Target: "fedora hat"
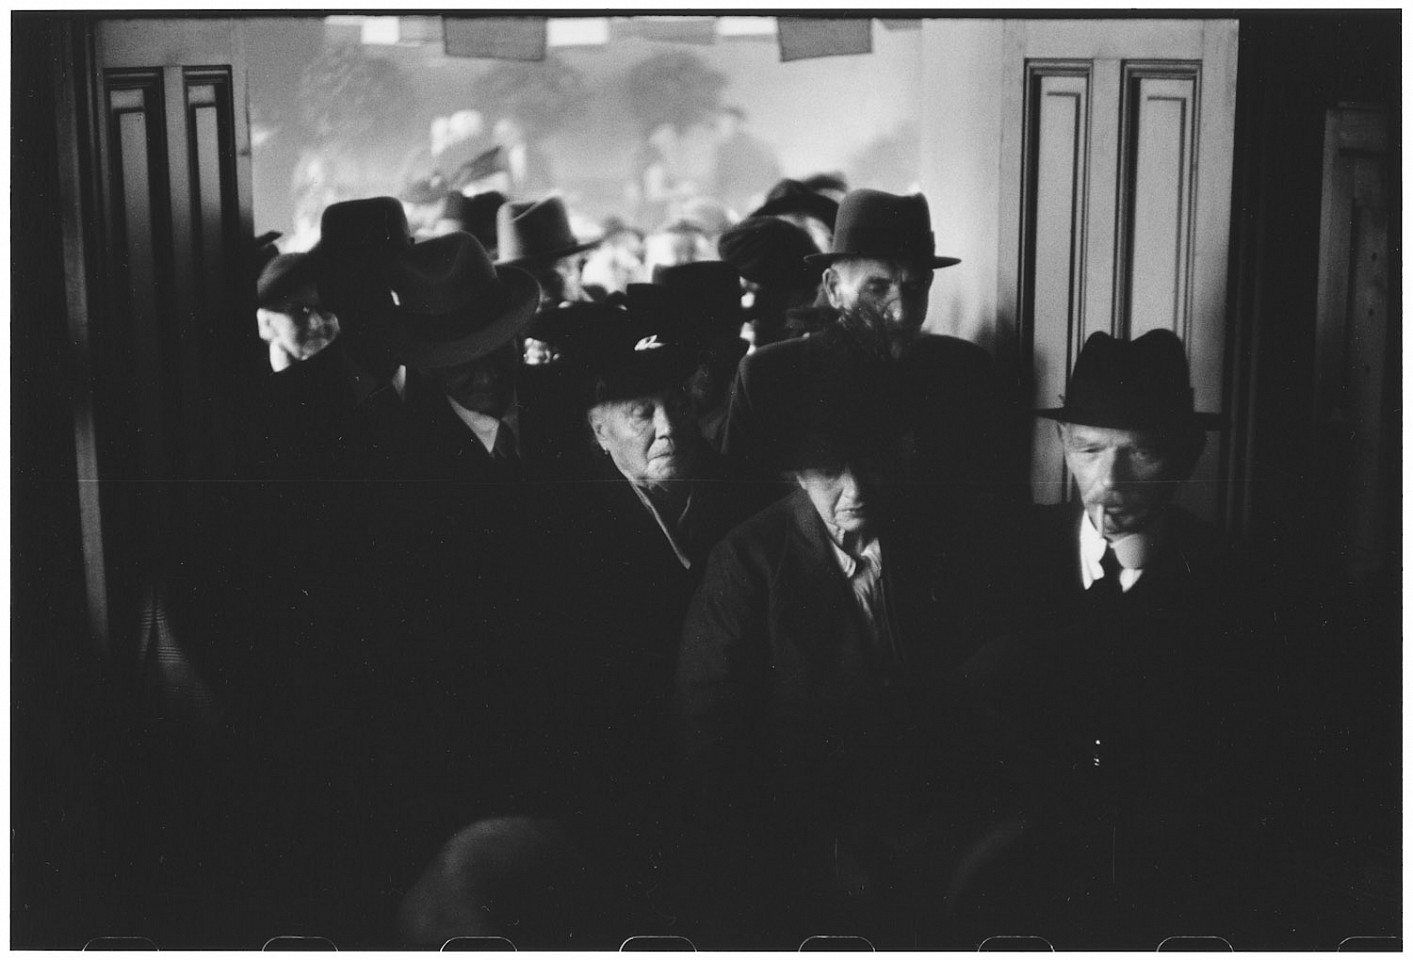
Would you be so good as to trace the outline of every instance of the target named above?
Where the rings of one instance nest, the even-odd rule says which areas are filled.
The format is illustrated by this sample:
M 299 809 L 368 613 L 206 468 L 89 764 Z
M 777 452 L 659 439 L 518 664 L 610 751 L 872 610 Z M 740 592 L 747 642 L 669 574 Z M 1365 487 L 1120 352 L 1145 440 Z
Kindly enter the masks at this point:
M 951 266 L 961 262 L 958 258 L 937 256 L 927 200 L 920 194 L 901 196 L 866 188 L 849 192 L 841 203 L 830 251 L 805 257 L 805 263 L 822 268 L 844 258 L 861 257 L 928 264 L 934 269 Z
M 384 278 L 385 269 L 391 260 L 413 243 L 402 204 L 393 197 L 378 197 L 333 203 L 322 212 L 319 240 L 309 252 L 318 274 L 318 288 L 321 299 L 346 321 L 359 317 L 373 321 L 385 318 L 391 303 Z
M 516 268 L 493 265 L 481 244 L 472 235 L 458 231 L 418 243 L 405 250 L 389 267 L 389 284 L 397 302 L 394 315 L 398 328 L 398 354 L 406 363 L 428 369 L 458 365 L 485 356 L 509 341 L 529 323 L 539 302 L 538 283 L 527 273 Z
M 526 335 L 551 345 L 565 361 L 572 362 L 591 353 L 599 344 L 610 341 L 617 336 L 630 337 L 635 342 L 648 333 L 638 333 L 627 311 L 623 306 L 601 302 L 577 301 L 542 307 L 526 327 Z
M 498 191 L 489 191 L 468 197 L 455 193 L 449 195 L 446 217 L 460 223 L 460 229 L 475 236 L 490 255 L 494 258 L 497 245 L 496 222 L 498 210 L 508 199 Z
M 696 356 L 686 328 L 672 308 L 672 299 L 665 289 L 653 284 L 633 284 L 617 299 L 621 307 L 603 305 L 580 332 L 570 358 L 582 381 L 582 402 L 586 408 L 604 402 L 648 396 L 684 383 L 696 368 Z
M 804 214 L 819 220 L 833 230 L 840 210 L 839 203 L 811 189 L 799 181 L 787 178 L 780 181 L 768 192 L 762 205 L 750 213 L 750 217 L 776 216 L 786 214 Z
M 1220 414 L 1194 412 L 1187 358 L 1181 340 L 1169 330 L 1154 330 L 1133 340 L 1119 340 L 1104 332 L 1093 333 L 1086 341 L 1075 364 L 1061 407 L 1036 411 L 1036 415 L 1062 422 L 1105 428 L 1180 431 L 1193 428 L 1218 430 L 1224 423 Z
M 538 201 L 511 201 L 502 205 L 497 212 L 498 263 L 532 268 L 596 247 L 600 241 L 580 243 L 571 232 L 566 209 L 561 198 L 552 196 Z
M 257 306 L 266 309 L 281 311 L 287 304 L 288 298 L 302 287 L 317 282 L 314 260 L 308 254 L 298 253 L 276 255 L 262 270 L 257 281 Z
M 808 233 L 794 224 L 772 217 L 751 217 L 732 227 L 721 236 L 718 246 L 722 259 L 731 264 L 747 280 L 763 285 L 790 288 L 818 286 L 821 274 L 805 263 L 803 258 L 820 252 Z
M 661 288 L 667 299 L 667 307 L 686 324 L 683 333 L 706 343 L 724 335 L 737 336 L 746 318 L 742 307 L 740 275 L 732 265 L 724 261 L 713 260 L 659 267 L 654 270 L 653 285 Z

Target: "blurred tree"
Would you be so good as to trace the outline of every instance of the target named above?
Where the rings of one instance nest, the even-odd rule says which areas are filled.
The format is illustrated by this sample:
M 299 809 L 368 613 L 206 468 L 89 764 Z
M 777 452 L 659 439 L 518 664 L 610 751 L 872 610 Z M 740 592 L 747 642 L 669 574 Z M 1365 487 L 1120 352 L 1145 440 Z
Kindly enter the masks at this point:
M 369 57 L 358 44 L 338 44 L 324 50 L 306 66 L 300 77 L 298 95 L 302 118 L 308 130 L 318 141 L 354 143 L 374 135 L 382 138 L 398 136 L 415 113 L 416 99 L 411 81 L 402 68 L 387 59 Z
M 553 133 L 566 118 L 583 110 L 589 100 L 583 75 L 557 58 L 551 57 L 539 62 L 501 61 L 471 82 L 467 103 L 491 118 L 513 117 L 531 139 L 540 139 Z
M 626 78 L 629 108 L 646 133 L 666 122 L 681 131 L 710 118 L 719 107 L 722 91 L 727 83 L 726 75 L 711 68 L 697 56 L 687 51 L 673 51 L 656 55 L 634 66 Z
M 905 192 L 916 188 L 920 175 L 920 133 L 915 123 L 905 120 L 897 124 L 888 132 L 875 137 L 853 154 L 848 165 L 850 183 L 865 183 L 872 187 L 892 192 Z

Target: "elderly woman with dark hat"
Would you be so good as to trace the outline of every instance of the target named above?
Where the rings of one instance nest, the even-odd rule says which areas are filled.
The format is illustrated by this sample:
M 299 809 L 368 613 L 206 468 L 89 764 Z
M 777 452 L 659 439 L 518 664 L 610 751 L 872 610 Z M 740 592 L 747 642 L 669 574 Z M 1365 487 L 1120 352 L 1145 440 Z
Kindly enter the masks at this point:
M 534 744 L 523 763 L 551 773 L 503 817 L 472 824 L 450 839 L 409 892 L 402 911 L 404 932 L 415 943 L 441 943 L 453 936 L 492 933 L 552 946 L 613 946 L 632 934 L 667 932 L 650 896 L 662 882 L 656 865 L 671 835 L 667 776 L 670 747 L 667 703 L 675 641 L 688 599 L 708 550 L 735 519 L 716 456 L 697 434 L 687 382 L 696 365 L 654 294 L 634 288 L 625 308 L 598 306 L 545 333 L 562 353 L 558 367 L 574 372 L 582 430 L 599 461 L 586 480 L 536 487 L 535 533 L 521 548 L 535 558 L 534 580 L 542 592 L 536 636 L 551 638 L 531 656 L 532 639 L 517 644 L 517 661 L 529 664 L 538 697 L 518 741 Z M 582 940 L 587 916 L 617 932 L 603 941 Z M 500 857 L 505 848 L 527 851 L 517 863 Z M 570 916 L 579 918 L 579 939 L 567 940 Z M 551 892 L 529 897 L 509 892 L 528 889 Z

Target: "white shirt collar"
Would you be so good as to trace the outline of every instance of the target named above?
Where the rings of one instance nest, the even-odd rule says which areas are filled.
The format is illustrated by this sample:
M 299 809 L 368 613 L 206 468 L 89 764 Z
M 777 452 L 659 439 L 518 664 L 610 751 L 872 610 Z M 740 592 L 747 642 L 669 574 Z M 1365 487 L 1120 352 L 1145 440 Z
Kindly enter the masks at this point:
M 1111 543 L 1106 540 L 1093 524 L 1086 510 L 1080 517 L 1079 542 L 1083 586 L 1087 590 L 1105 575 L 1101 562 L 1106 550 L 1111 547 L 1122 568 L 1119 575 L 1120 586 L 1126 593 L 1142 575 L 1144 567 L 1156 550 L 1161 537 L 1161 519 L 1147 529 L 1119 538 Z
M 881 545 L 879 539 L 875 537 L 869 541 L 857 556 L 850 554 L 841 547 L 831 535 L 830 542 L 835 558 L 847 579 L 852 579 L 855 575 L 861 560 L 866 559 L 870 561 L 875 570 L 881 570 Z
M 456 415 L 471 429 L 488 453 L 493 453 L 498 431 L 504 425 L 509 431 L 518 451 L 518 402 L 513 398 L 504 417 L 499 419 L 464 407 L 449 396 L 445 398 Z
M 634 492 L 652 516 L 667 539 L 677 558 L 684 568 L 691 569 L 691 561 L 685 546 L 680 540 L 678 533 L 680 525 L 684 524 L 692 505 L 692 492 L 689 486 L 687 500 L 676 523 L 670 523 L 664 518 L 658 505 L 643 486 L 628 480 Z

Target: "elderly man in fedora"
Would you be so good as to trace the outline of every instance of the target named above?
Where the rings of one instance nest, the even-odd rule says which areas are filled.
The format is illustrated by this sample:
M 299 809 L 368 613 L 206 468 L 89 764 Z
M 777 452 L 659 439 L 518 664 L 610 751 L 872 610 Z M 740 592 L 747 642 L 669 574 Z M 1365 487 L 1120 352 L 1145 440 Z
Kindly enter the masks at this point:
M 880 400 L 882 415 L 903 429 L 908 452 L 903 478 L 915 484 L 945 484 L 946 495 L 930 489 L 923 500 L 960 502 L 993 497 L 1004 482 L 1007 493 L 1015 490 L 1004 459 L 1010 437 L 989 354 L 983 348 L 956 338 L 922 333 L 934 271 L 959 264 L 958 258 L 936 255 L 927 200 L 920 195 L 902 196 L 862 188 L 847 195 L 841 204 L 831 250 L 803 257 L 805 263 L 822 272 L 822 289 L 838 319 L 819 334 L 771 345 L 745 357 L 738 371 L 724 436 L 724 450 L 747 476 L 764 479 L 776 471 L 770 455 L 794 432 L 820 384 L 840 377 L 856 380 L 859 389 Z
M 510 201 L 501 206 L 497 212 L 498 266 L 514 267 L 529 272 L 540 285 L 542 304 L 547 306 L 569 301 L 588 300 L 582 285 L 583 254 L 597 246 L 599 241 L 580 242 L 573 234 L 563 200 L 557 196 L 549 196 L 536 201 Z
M 1270 833 L 1271 784 L 1266 756 L 1282 668 L 1258 571 L 1229 538 L 1176 503 L 1219 416 L 1195 411 L 1184 346 L 1172 332 L 1158 329 L 1128 342 L 1100 332 L 1090 336 L 1075 365 L 1061 406 L 1036 411 L 1054 422 L 1075 490 L 1070 502 L 1037 509 L 1030 522 L 1002 539 L 1025 546 L 1014 556 L 997 604 L 1022 621 L 991 645 L 972 679 L 989 694 L 1011 769 L 1025 772 L 1040 804 L 1031 812 L 1027 856 L 1006 898 L 1013 920 L 1061 948 L 1153 949 L 1166 936 L 1213 934 L 1238 942 L 1247 916 L 1260 912 L 1259 851 Z

